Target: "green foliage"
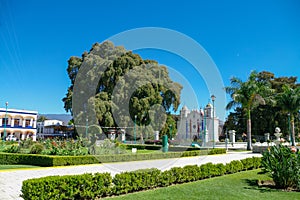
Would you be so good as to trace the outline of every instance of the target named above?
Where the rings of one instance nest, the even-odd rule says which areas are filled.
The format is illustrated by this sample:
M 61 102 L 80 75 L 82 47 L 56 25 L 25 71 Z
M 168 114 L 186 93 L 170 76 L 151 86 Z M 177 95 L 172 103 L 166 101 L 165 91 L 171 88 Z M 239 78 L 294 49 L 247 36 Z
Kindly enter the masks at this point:
M 146 169 L 142 170 L 138 170 L 133 172 L 125 172 L 118 174 L 117 173 L 113 179 L 113 185 L 114 183 L 113 191 L 117 194 L 126 194 L 132 192 L 148 189 L 154 188 L 158 186 L 158 179 L 160 172 L 161 174 L 160 170 L 156 169 Z
M 20 143 L 20 147 L 23 148 L 30 148 L 33 144 L 34 143 L 32 139 L 30 138 L 25 139 L 27 140 L 21 140 Z
M 58 176 L 53 176 L 35 179 L 27 180 L 23 182 L 21 198 L 33 200 L 36 199 L 54 199 L 52 200 L 61 199 L 94 199 L 97 197 L 103 197 L 108 196 L 111 192 L 110 186 L 112 182 L 112 178 L 109 173 L 97 173 L 93 175 L 91 174 L 76 175 Z
M 271 72 L 262 71 L 257 74 L 258 82 L 266 82 L 269 86 L 274 91 L 274 95 L 270 95 L 269 97 L 265 98 L 267 104 L 261 105 L 252 109 L 251 114 L 252 116 L 256 116 L 251 118 L 252 125 L 251 127 L 253 134 L 258 135 L 262 135 L 265 133 L 273 133 L 275 127 L 280 127 L 284 136 L 288 135 L 289 131 L 287 109 L 288 111 L 287 107 L 294 107 L 300 104 L 295 100 L 296 94 L 291 97 L 288 93 L 298 94 L 298 100 L 299 98 L 300 85 L 297 81 L 297 77 L 277 77 Z M 245 111 L 238 106 L 234 111 L 229 114 L 228 119 L 225 123 L 224 129 L 231 130 L 233 129 L 237 131 L 237 133 L 242 133 L 247 131 L 246 129 L 247 125 L 246 122 Z M 300 120 L 294 120 L 295 126 L 295 133 L 300 132 Z M 293 116 L 295 119 L 299 118 L 299 111 L 297 114 L 297 109 L 292 109 L 294 113 Z M 284 90 L 284 84 L 292 90 L 288 92 Z M 281 99 L 282 96 L 285 100 Z M 287 93 L 284 95 L 282 94 Z M 292 118 L 292 111 L 291 116 Z
M 169 139 L 173 138 L 177 132 L 177 128 L 175 127 L 177 127 L 176 122 L 173 116 L 174 115 L 168 114 L 167 117 L 166 122 L 164 126 L 160 132 L 160 136 L 167 135 Z
M 40 166 L 54 166 L 53 163 L 53 157 L 40 155 L 27 154 L 9 153 L 0 153 L 0 164 L 3 165 L 20 164 L 24 164 Z
M 84 53 L 81 58 L 72 56 L 69 60 L 67 71 L 72 84 L 67 88 L 67 93 L 63 100 L 65 110 L 72 113 L 76 123 L 85 122 L 85 118 L 82 114 L 85 108 L 81 108 L 75 107 L 79 110 L 72 110 L 72 103 L 76 102 L 76 105 L 83 105 L 87 102 L 93 102 L 93 105 L 88 104 L 86 108 L 88 112 L 92 112 L 96 117 L 96 123 L 102 127 L 123 126 L 130 126 L 136 114 L 136 122 L 139 126 L 156 124 L 154 123 L 150 124 L 153 113 L 150 108 L 154 105 L 159 105 L 167 111 L 173 110 L 177 110 L 180 103 L 180 93 L 183 86 L 171 80 L 167 68 L 159 65 L 156 61 L 148 60 L 143 60 L 139 55 L 126 50 L 122 47 L 114 46 L 112 42 L 106 41 L 101 44 L 96 43 L 89 52 Z M 129 116 L 125 115 L 122 106 L 124 102 L 129 103 Z M 81 90 L 78 94 L 73 92 L 75 79 Z M 148 133 L 152 133 L 154 129 L 159 130 L 155 126 L 146 130 Z M 133 86 L 137 86 L 133 93 L 130 92 Z M 85 77 L 80 77 L 81 73 L 78 73 L 79 69 Z M 141 132 L 140 138 L 143 139 L 143 135 Z M 165 119 L 160 119 L 160 121 L 165 121 Z M 164 118 L 164 115 L 158 116 Z M 92 85 L 96 86 L 93 89 Z
M 195 156 L 206 155 L 206 151 L 197 151 L 173 152 L 163 153 L 163 152 L 152 154 L 123 154 L 101 155 L 92 155 L 70 156 L 64 156 L 42 155 L 22 154 L 0 153 L 0 164 L 24 164 L 42 166 L 59 166 L 74 165 L 89 164 L 98 163 L 121 162 L 143 160 L 164 159 L 169 158 L 177 158 L 182 157 Z
M 271 88 L 271 84 L 268 82 L 260 80 L 259 74 L 255 71 L 252 71 L 247 80 L 244 82 L 240 79 L 236 77 L 231 78 L 230 83 L 231 81 L 231 86 L 225 87 L 225 91 L 231 96 L 232 100 L 227 104 L 226 109 L 229 110 L 236 107 L 241 107 L 247 120 L 247 149 L 250 150 L 252 149 L 251 138 L 252 133 L 251 126 L 251 111 L 256 108 L 260 105 L 265 105 L 265 103 L 272 100 L 268 98 L 272 94 L 273 90 Z
M 117 142 L 115 143 L 111 142 L 109 139 L 105 139 L 100 145 L 100 147 L 95 147 L 96 151 L 95 154 L 98 155 L 106 155 L 111 154 L 109 155 L 116 154 L 123 154 L 127 153 L 126 148 L 126 146 Z
M 157 169 L 145 169 L 128 172 L 117 173 L 113 179 L 110 174 L 106 173 L 87 174 L 79 175 L 57 176 L 53 176 L 27 180 L 23 182 L 22 189 L 22 196 L 25 200 L 30 199 L 95 199 L 103 197 L 130 193 L 160 187 L 164 187 L 176 184 L 195 181 L 207 178 L 223 175 L 227 173 L 234 173 L 242 170 L 253 169 L 256 161 L 260 160 L 260 158 L 253 158 L 246 158 L 245 161 L 233 161 L 225 166 L 222 164 L 216 164 L 208 163 L 200 166 L 194 165 L 182 167 L 174 167 L 163 172 Z M 241 163 L 248 163 L 245 166 Z M 236 167 L 232 169 L 235 165 Z
M 37 143 L 33 145 L 32 145 L 30 149 L 30 154 L 39 154 L 44 150 L 44 146 L 42 144 L 38 143 Z
M 276 99 L 278 105 L 282 110 L 283 111 L 289 115 L 288 117 L 290 117 L 290 122 L 289 127 L 291 127 L 292 139 L 292 145 L 295 146 L 295 117 L 298 113 L 299 115 L 300 105 L 300 86 L 299 86 L 294 89 L 288 85 L 283 85 L 282 89 L 283 91 L 282 93 L 278 94 Z
M 241 161 L 234 160 L 227 164 L 226 164 L 225 168 L 226 166 L 226 171 L 229 173 L 235 173 L 243 170 L 243 168 L 244 170 L 243 165 Z
M 296 188 L 300 189 L 300 153 L 299 149 L 297 152 L 292 152 L 291 148 L 290 148 L 286 146 L 279 145 L 278 147 L 274 146 L 270 147 L 269 151 L 265 151 L 263 155 L 262 162 L 262 166 L 264 171 L 269 172 L 269 173 L 276 185 L 276 187 L 285 189 L 290 188 Z
M 208 154 L 208 155 L 219 154 L 225 154 L 226 153 L 226 149 L 220 148 L 214 148 L 216 149 L 211 149 Z
M 3 152 L 10 153 L 18 153 L 20 149 L 18 145 L 9 145 L 11 146 L 7 146 L 3 151 Z

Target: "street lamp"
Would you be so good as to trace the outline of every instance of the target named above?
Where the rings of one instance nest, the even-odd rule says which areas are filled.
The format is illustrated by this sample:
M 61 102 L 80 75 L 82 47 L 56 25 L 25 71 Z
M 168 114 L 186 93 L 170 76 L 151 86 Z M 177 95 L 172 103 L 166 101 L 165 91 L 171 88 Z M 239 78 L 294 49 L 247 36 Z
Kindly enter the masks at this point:
M 172 124 L 170 124 L 169 127 L 169 135 L 170 135 L 169 137 L 171 140 L 172 136 Z
M 292 146 L 293 140 L 292 133 L 291 132 L 290 119 L 290 113 L 288 113 L 288 129 L 290 137 L 290 143 Z
M 88 138 L 87 136 L 88 134 L 88 117 L 86 117 L 86 124 L 85 137 Z
M 227 133 L 228 135 L 227 130 L 226 128 L 225 135 L 225 143 L 226 153 L 228 150 L 228 136 Z
M 204 109 L 204 131 L 203 142 L 203 146 L 206 146 L 206 128 L 207 130 L 206 123 L 206 119 L 207 115 L 206 117 L 207 113 L 206 109 Z
M 4 124 L 4 135 L 3 140 L 5 141 L 6 136 L 6 132 L 7 120 L 8 122 L 7 118 L 7 114 L 8 102 L 5 103 L 6 107 L 5 117 Z
M 134 126 L 134 142 L 136 145 L 136 121 L 137 115 L 133 116 L 135 117 Z
M 215 136 L 214 127 L 215 129 L 214 124 L 214 117 L 215 119 L 214 112 L 215 112 L 214 103 L 216 97 L 213 95 L 211 95 L 211 97 L 213 104 L 213 118 L 212 116 L 213 120 L 212 122 L 213 130 L 213 148 L 215 148 Z

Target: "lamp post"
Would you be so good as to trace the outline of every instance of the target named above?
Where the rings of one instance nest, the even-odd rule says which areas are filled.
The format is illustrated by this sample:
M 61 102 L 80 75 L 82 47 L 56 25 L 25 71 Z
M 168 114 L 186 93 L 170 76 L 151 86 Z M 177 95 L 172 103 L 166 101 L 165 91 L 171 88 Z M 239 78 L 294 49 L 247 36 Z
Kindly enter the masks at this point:
M 206 128 L 207 130 L 206 123 L 206 118 L 207 112 L 205 108 L 204 111 L 204 133 L 203 142 L 203 146 L 206 146 Z
M 88 131 L 88 117 L 86 117 L 86 125 L 85 136 L 87 139 Z
M 292 146 L 293 140 L 291 131 L 290 120 L 290 113 L 288 113 L 288 129 L 290 137 L 290 143 Z
M 227 144 L 228 140 L 228 136 L 227 133 L 228 135 L 227 130 L 226 128 L 225 135 L 225 143 L 226 153 L 228 150 L 228 142 Z
M 211 95 L 211 97 L 213 104 L 213 115 L 212 119 L 213 133 L 213 148 L 215 148 L 215 133 L 214 128 L 215 130 L 214 123 L 214 117 L 215 119 L 214 112 L 215 112 L 214 103 L 216 97 L 213 95 Z
M 171 140 L 172 136 L 172 124 L 170 124 L 169 127 L 169 137 Z
M 135 117 L 134 126 L 134 144 L 136 144 L 136 121 L 137 115 L 133 116 Z
M 7 120 L 8 122 L 7 118 L 7 114 L 8 102 L 5 103 L 6 107 L 5 117 L 4 124 L 4 133 L 3 140 L 5 141 L 6 136 L 6 132 Z

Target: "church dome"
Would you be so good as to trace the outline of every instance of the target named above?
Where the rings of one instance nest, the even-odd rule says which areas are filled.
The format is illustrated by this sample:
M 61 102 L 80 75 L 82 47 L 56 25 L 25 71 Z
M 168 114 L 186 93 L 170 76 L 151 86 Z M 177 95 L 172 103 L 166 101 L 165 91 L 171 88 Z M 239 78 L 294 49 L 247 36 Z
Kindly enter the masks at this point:
M 183 110 L 187 111 L 188 110 L 187 106 L 184 105 L 182 109 Z

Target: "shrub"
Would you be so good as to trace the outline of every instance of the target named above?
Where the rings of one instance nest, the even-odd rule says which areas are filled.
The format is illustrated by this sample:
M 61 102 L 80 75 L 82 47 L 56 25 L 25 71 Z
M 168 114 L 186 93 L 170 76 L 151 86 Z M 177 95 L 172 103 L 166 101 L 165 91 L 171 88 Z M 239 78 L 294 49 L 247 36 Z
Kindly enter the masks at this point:
M 169 186 L 175 183 L 176 181 L 176 175 L 175 177 L 172 170 L 167 170 L 162 172 L 161 172 L 159 176 L 158 186 L 163 187 Z
M 226 149 L 220 148 L 214 148 L 216 149 L 211 149 L 208 154 L 211 155 L 218 154 L 222 154 L 226 153 Z
M 91 174 L 76 175 L 58 176 L 53 176 L 27 180 L 23 181 L 22 190 L 21 188 L 22 193 L 21 197 L 26 200 L 28 199 L 32 200 L 37 199 L 54 199 L 52 200 L 61 199 L 94 199 L 101 196 L 103 197 L 108 196 L 111 192 L 110 186 L 112 182 L 112 178 L 109 173 L 97 173 L 93 175 Z
M 77 175 L 59 176 L 52 176 L 34 179 L 30 179 L 23 182 L 22 189 L 22 196 L 25 200 L 30 199 L 98 199 L 102 197 L 117 195 L 159 187 L 163 187 L 175 184 L 199 180 L 205 178 L 221 175 L 225 174 L 227 167 L 230 166 L 234 168 L 231 172 L 236 172 L 242 169 L 242 162 L 238 161 L 233 161 L 225 166 L 222 164 L 216 164 L 208 163 L 200 166 L 194 165 L 182 167 L 174 167 L 163 172 L 157 169 L 145 169 L 117 174 L 112 178 L 109 173 L 102 173 Z M 246 163 L 251 163 L 250 159 L 251 159 L 255 162 L 259 160 L 259 159 L 254 158 L 249 158 Z
M 114 184 L 113 190 L 115 194 L 124 194 L 132 192 L 137 191 L 154 188 L 158 186 L 158 182 L 160 171 L 161 170 L 155 169 L 142 169 L 144 170 L 139 170 L 131 172 L 125 172 L 118 174 L 116 174 L 113 180 L 113 184 Z
M 10 153 L 15 153 L 19 152 L 19 146 L 17 145 L 12 145 L 8 147 L 6 147 L 3 151 L 3 152 Z
M 275 183 L 276 187 L 286 189 L 290 187 L 292 188 L 296 188 L 300 189 L 300 154 L 299 149 L 297 152 L 293 152 L 289 147 L 280 145 L 278 147 L 276 146 L 272 146 L 269 150 L 269 151 L 264 152 L 262 160 L 262 164 L 263 170 L 269 173 Z
M 0 164 L 4 165 L 9 164 L 23 164 L 41 166 L 53 166 L 53 157 L 41 155 L 26 154 L 8 153 L 0 153 Z
M 243 170 L 243 166 L 242 162 L 237 160 L 234 160 L 229 163 L 225 165 L 227 173 L 235 173 Z
M 34 144 L 33 144 L 30 149 L 30 154 L 41 154 L 42 150 L 43 152 L 44 146 L 42 144 L 38 143 Z

